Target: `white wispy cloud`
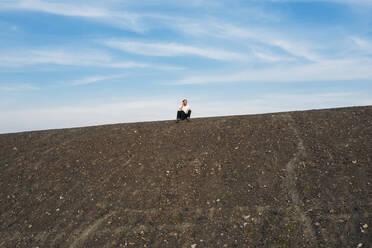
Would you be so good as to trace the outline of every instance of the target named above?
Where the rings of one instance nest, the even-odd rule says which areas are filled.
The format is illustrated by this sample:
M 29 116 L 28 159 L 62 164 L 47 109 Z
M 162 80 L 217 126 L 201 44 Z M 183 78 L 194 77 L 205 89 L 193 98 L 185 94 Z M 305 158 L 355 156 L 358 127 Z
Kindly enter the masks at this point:
M 170 83 L 175 85 L 198 84 L 219 83 L 248 82 L 276 82 L 280 83 L 301 82 L 332 81 L 341 80 L 372 80 L 372 72 L 371 67 L 372 61 L 335 60 L 324 60 L 324 61 L 306 65 L 290 66 L 280 66 L 272 68 L 268 68 L 253 70 L 245 70 L 234 73 L 227 74 L 218 72 L 213 74 L 201 75 L 196 75 L 184 78 L 178 81 Z
M 351 4 L 368 5 L 372 4 L 372 0 L 322 0 L 320 1 L 327 2 L 344 3 Z M 316 0 L 298 0 L 296 1 L 301 1 L 316 2 Z
M 151 64 L 132 61 L 125 61 L 115 58 L 109 54 L 98 50 L 88 49 L 70 49 L 52 48 L 50 49 L 21 49 L 21 51 L 16 51 L 10 52 L 6 51 L 2 51 L 0 55 L 0 68 L 19 67 L 38 65 L 49 65 L 66 66 L 89 67 L 97 67 L 121 69 L 138 68 L 147 68 L 163 70 L 179 70 L 184 68 L 169 65 L 157 64 Z
M 372 0 L 264 0 L 262 1 L 271 2 L 328 2 L 341 4 L 340 3 L 355 5 L 372 5 Z
M 294 61 L 295 59 L 288 56 L 282 56 L 275 54 L 265 52 L 261 51 L 254 51 L 253 54 L 255 58 L 260 60 L 272 63 L 290 61 Z
M 140 21 L 140 17 L 139 14 L 122 11 L 117 11 L 106 8 L 101 5 L 94 6 L 95 2 L 88 2 L 90 3 L 76 1 L 74 2 L 69 1 L 63 2 L 46 1 L 36 0 L 16 0 L 12 1 L 4 1 L 0 2 L 0 11 L 9 9 L 18 10 L 35 11 L 48 13 L 58 15 L 76 17 L 87 18 L 106 23 L 138 32 L 143 32 L 144 28 Z
M 216 49 L 186 45 L 174 43 L 152 43 L 133 41 L 127 41 L 109 40 L 104 42 L 107 46 L 118 49 L 128 52 L 137 54 L 141 55 L 152 56 L 177 56 L 192 55 L 211 59 L 220 60 L 241 60 L 247 58 L 244 55 L 237 53 Z
M 37 0 L 22 0 L 18 1 L 11 1 L 0 4 L 4 9 L 8 8 L 38 11 L 67 16 L 76 16 L 86 18 L 91 18 L 117 25 L 123 25 L 141 32 L 146 28 L 141 23 L 140 19 L 147 19 L 152 20 L 167 27 L 174 27 L 177 32 L 185 32 L 191 35 L 207 35 L 231 40 L 238 39 L 253 40 L 272 47 L 279 47 L 294 56 L 303 57 L 310 60 L 314 60 L 318 57 L 308 49 L 306 47 L 303 42 L 291 42 L 284 39 L 280 39 L 278 34 L 270 31 L 254 28 L 250 30 L 222 22 L 212 21 L 196 20 L 180 17 L 168 17 L 163 15 L 151 14 L 145 13 L 141 15 L 130 13 L 123 13 L 115 10 L 111 10 L 115 4 L 107 4 L 107 8 L 102 5 L 98 5 L 94 2 L 88 6 L 80 1 L 75 2 L 69 1 L 63 3 L 59 2 L 49 2 Z M 288 57 L 278 55 L 280 54 L 266 54 L 261 51 L 254 52 L 250 54 L 245 54 L 228 51 L 223 48 L 215 48 L 194 46 L 186 44 L 180 44 L 171 42 L 167 43 L 151 43 L 128 41 L 113 40 L 105 42 L 108 45 L 129 52 L 143 55 L 158 56 L 171 56 L 192 55 L 219 60 L 248 60 L 256 59 L 269 62 L 288 61 Z M 253 9 L 252 15 L 263 12 Z M 116 2 L 116 7 L 117 5 L 121 2 Z M 123 4 L 129 4 L 124 1 Z
M 354 36 L 349 38 L 354 42 L 354 46 L 363 52 L 356 53 L 351 46 L 346 46 L 348 37 L 342 36 L 343 41 L 338 41 L 337 46 L 334 42 L 326 43 L 321 43 L 315 40 L 306 40 L 299 38 L 294 34 L 288 34 L 284 31 L 280 32 L 261 27 L 261 28 L 254 26 L 247 28 L 219 21 L 196 22 L 192 21 L 188 22 L 182 21 L 172 23 L 177 28 L 188 35 L 196 36 L 195 38 L 203 37 L 204 38 L 226 40 L 227 43 L 233 42 L 235 46 L 247 47 L 257 59 L 268 62 L 271 66 L 263 68 L 248 69 L 229 74 L 216 72 L 188 76 L 174 83 L 177 84 L 194 84 L 217 83 L 242 82 L 303 82 L 335 80 L 371 80 L 372 76 L 371 72 L 372 62 L 371 58 L 366 56 L 372 52 L 371 44 L 368 40 L 359 38 Z M 192 31 L 196 27 L 197 33 Z
M 92 84 L 96 83 L 100 83 L 114 79 L 122 78 L 126 76 L 125 74 L 122 74 L 118 75 L 103 75 L 105 76 L 100 75 L 85 77 L 81 79 L 75 80 L 71 82 L 67 82 L 63 83 L 62 84 L 66 86 L 78 86 Z
M 18 9 L 44 12 L 59 15 L 71 16 L 88 17 L 104 17 L 108 15 L 107 11 L 103 9 L 96 8 L 86 5 L 76 4 L 76 5 L 59 2 L 50 2 L 38 0 L 24 0 L 18 1 L 13 1 L 5 2 L 8 4 L 2 3 L 3 7 Z
M 20 49 L 23 51 L 15 51 L 11 52 L 3 51 L 0 56 L 0 67 L 9 67 L 13 66 L 17 67 L 22 66 L 42 64 L 67 65 L 85 66 L 100 65 L 110 63 L 112 60 L 110 56 L 102 52 L 92 50 L 88 50 L 82 51 L 77 49 L 75 50 L 68 50 L 56 48 L 57 49 Z
M 329 1 L 334 2 L 338 3 L 336 2 L 341 2 L 351 4 L 359 4 L 363 5 L 367 4 L 368 5 L 372 5 L 372 0 L 328 0 Z M 327 1 L 327 0 L 323 0 L 326 1 Z
M 305 40 L 297 39 L 290 39 L 288 35 L 266 28 L 254 26 L 249 28 L 245 28 L 225 22 L 217 21 L 196 22 L 191 20 L 187 22 L 183 20 L 169 24 L 175 26 L 178 31 L 187 33 L 189 35 L 203 37 L 208 36 L 224 40 L 228 40 L 245 46 L 249 46 L 254 50 L 255 47 L 260 46 L 268 48 L 279 48 L 294 57 L 302 57 L 310 61 L 316 61 L 320 59 L 318 54 L 312 50 L 320 45 Z M 283 55 L 275 55 L 282 59 Z M 285 60 L 289 59 L 287 55 L 284 59 Z
M 14 83 L 10 84 L 0 83 L 0 92 L 2 91 L 9 92 L 22 91 L 37 90 L 40 88 L 31 84 L 19 83 Z
M 13 31 L 18 31 L 19 27 L 15 25 L 13 25 L 9 28 Z
M 350 38 L 354 43 L 357 47 L 359 49 L 364 52 L 368 54 L 372 54 L 372 41 L 364 39 L 359 37 L 351 36 Z

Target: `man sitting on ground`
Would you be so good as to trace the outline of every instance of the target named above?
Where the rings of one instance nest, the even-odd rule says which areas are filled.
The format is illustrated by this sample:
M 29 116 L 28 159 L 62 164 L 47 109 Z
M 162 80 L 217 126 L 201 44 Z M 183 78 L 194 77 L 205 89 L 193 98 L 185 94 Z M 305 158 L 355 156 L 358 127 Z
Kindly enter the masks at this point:
M 177 122 L 181 121 L 179 120 L 185 120 L 185 118 L 188 122 L 190 120 L 191 112 L 191 107 L 187 104 L 187 100 L 185 98 L 182 102 L 182 104 L 179 108 L 177 114 Z

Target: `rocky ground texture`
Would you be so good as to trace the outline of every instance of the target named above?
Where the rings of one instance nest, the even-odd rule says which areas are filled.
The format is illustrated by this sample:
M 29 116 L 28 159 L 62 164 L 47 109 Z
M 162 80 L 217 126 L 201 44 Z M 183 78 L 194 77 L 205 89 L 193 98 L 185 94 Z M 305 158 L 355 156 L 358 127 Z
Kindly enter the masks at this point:
M 372 106 L 270 114 L 193 119 L 189 122 L 176 123 L 172 121 L 108 125 L 91 127 L 30 132 L 0 135 L 0 247 L 186 247 L 190 248 L 217 247 L 372 247 Z

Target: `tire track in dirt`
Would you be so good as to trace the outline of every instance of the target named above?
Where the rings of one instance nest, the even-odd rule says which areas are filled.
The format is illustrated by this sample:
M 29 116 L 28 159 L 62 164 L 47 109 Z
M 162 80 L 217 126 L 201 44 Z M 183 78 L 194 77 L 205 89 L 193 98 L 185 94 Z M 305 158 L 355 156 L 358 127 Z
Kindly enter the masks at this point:
M 296 173 L 295 169 L 297 164 L 306 157 L 306 150 L 304 146 L 304 142 L 300 136 L 293 119 L 289 113 L 282 115 L 283 119 L 287 122 L 289 127 L 294 133 L 298 141 L 297 148 L 296 152 L 290 161 L 286 164 L 286 168 L 288 175 L 286 178 L 286 182 L 288 190 L 288 193 L 291 198 L 293 205 L 294 211 L 297 216 L 298 220 L 300 221 L 304 228 L 304 237 L 309 241 L 312 246 L 317 246 L 317 244 L 314 230 L 312 226 L 312 222 L 310 217 L 306 215 L 306 214 L 302 208 L 304 204 L 300 197 L 298 192 L 296 188 Z
M 72 248 L 79 247 L 88 239 L 90 235 L 94 233 L 102 223 L 104 221 L 116 213 L 117 212 L 112 212 L 108 214 L 97 220 L 82 231 L 78 238 L 75 239 L 69 247 Z

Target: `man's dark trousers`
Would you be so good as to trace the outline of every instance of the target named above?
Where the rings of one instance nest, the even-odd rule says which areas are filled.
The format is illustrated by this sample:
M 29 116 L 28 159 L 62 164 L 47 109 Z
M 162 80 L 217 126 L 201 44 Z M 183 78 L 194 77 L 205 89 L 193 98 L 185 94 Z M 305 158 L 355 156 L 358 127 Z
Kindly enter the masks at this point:
M 190 118 L 191 114 L 191 110 L 189 110 L 187 115 L 184 111 L 178 111 L 177 114 L 177 119 L 184 120 L 187 118 Z

